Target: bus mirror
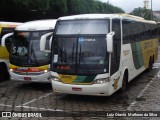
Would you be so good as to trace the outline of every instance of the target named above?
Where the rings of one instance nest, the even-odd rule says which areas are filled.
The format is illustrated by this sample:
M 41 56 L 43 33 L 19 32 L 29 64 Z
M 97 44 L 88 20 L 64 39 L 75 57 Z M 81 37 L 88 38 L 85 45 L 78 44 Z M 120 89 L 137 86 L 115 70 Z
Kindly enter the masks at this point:
M 115 33 L 113 32 L 111 32 L 107 34 L 106 37 L 107 51 L 107 52 L 112 53 L 113 51 L 113 37 Z
M 52 32 L 45 34 L 41 37 L 40 42 L 40 51 L 49 52 L 51 51 L 49 50 L 47 50 L 45 49 L 47 37 L 53 34 L 52 33 Z M 51 37 L 50 40 L 49 46 L 52 46 L 50 45 L 51 43 Z
M 52 35 L 49 42 L 49 49 L 51 50 L 52 39 Z
M 7 46 L 5 44 L 7 38 L 13 35 L 13 33 L 7 33 L 9 34 L 5 34 L 2 38 L 1 41 L 1 45 L 3 46 Z

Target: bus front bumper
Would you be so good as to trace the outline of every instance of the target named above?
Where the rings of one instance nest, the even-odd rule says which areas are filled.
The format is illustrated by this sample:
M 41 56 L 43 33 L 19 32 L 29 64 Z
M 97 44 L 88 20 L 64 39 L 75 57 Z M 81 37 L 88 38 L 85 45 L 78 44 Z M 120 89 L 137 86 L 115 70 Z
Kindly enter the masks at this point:
M 109 91 L 110 86 L 109 88 L 109 83 L 98 84 L 86 85 L 79 85 L 67 84 L 63 84 L 63 83 L 52 80 L 51 82 L 52 84 L 53 91 L 57 93 L 73 94 L 81 95 L 85 95 L 100 96 L 110 96 L 111 94 L 110 89 Z
M 10 79 L 14 81 L 21 81 L 32 82 L 47 83 L 51 83 L 50 78 L 50 72 L 44 73 L 45 74 L 35 75 L 23 75 L 17 74 L 13 72 L 10 71 Z

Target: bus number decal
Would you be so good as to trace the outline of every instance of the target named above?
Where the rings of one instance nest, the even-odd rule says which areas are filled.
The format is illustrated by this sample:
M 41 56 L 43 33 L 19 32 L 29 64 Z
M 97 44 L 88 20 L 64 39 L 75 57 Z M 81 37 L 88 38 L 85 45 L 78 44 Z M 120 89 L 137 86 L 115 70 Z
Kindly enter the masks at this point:
M 16 47 L 13 47 L 13 52 L 11 53 L 15 54 L 16 52 Z
M 18 47 L 18 50 L 16 52 L 16 47 L 13 47 L 13 49 L 12 53 L 15 54 L 17 53 L 21 56 L 27 55 L 28 51 L 26 47 L 22 46 L 24 47 Z

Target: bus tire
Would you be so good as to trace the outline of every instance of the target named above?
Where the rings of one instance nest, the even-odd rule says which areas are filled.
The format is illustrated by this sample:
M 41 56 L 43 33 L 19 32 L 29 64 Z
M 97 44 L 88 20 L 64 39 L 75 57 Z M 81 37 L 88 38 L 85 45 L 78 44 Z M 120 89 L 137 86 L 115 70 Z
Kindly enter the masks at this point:
M 128 72 L 125 71 L 123 78 L 122 85 L 121 89 L 119 90 L 123 93 L 127 90 L 128 82 Z
M 147 72 L 150 72 L 152 70 L 153 62 L 152 58 L 150 56 L 150 59 L 148 65 Z
M 5 64 L 1 63 L 0 64 L 0 81 L 1 81 L 5 80 L 9 78 L 9 75 L 8 70 Z

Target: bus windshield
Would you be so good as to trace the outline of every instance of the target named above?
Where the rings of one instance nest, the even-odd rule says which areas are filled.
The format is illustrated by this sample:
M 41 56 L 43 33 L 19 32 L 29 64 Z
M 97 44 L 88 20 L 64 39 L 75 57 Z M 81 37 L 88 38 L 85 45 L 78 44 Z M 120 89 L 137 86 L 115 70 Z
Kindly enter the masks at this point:
M 108 71 L 108 54 L 106 51 L 106 43 L 105 39 L 107 32 L 108 34 L 109 26 L 109 21 L 107 20 L 89 20 L 83 21 L 85 20 L 79 21 L 81 20 L 77 21 L 75 21 L 62 21 L 62 23 L 59 27 L 59 23 L 58 22 L 57 28 L 53 37 L 52 56 L 52 65 L 51 69 L 55 71 L 56 72 L 66 74 L 97 74 L 104 73 Z M 81 26 L 79 25 L 79 27 L 74 25 L 77 22 L 79 23 L 77 24 L 81 24 Z M 66 23 L 65 22 L 69 23 L 67 28 L 67 24 L 64 24 L 64 26 L 63 26 L 63 22 Z M 98 28 L 99 23 L 102 30 L 100 32 L 100 28 Z M 77 33 L 74 32 L 78 30 L 82 31 L 80 32 L 76 34 Z M 88 27 L 90 26 L 91 28 L 87 30 L 86 31 L 88 25 Z M 67 30 L 63 30 L 66 28 Z M 68 30 L 69 27 L 70 30 Z
M 15 65 L 24 66 L 36 66 L 49 64 L 50 57 L 50 53 L 45 53 L 47 52 L 40 51 L 40 37 L 45 34 L 51 31 L 29 31 L 31 32 L 16 31 L 14 34 L 13 41 L 11 47 L 10 63 Z
M 66 34 L 66 35 L 71 34 L 104 34 L 108 33 L 108 26 L 109 22 L 108 24 L 107 20 L 73 20 L 69 21 L 58 21 L 57 23 L 57 27 L 58 25 L 56 32 L 57 35 Z

